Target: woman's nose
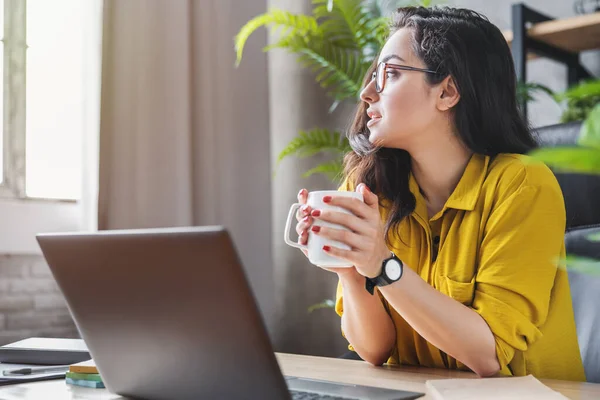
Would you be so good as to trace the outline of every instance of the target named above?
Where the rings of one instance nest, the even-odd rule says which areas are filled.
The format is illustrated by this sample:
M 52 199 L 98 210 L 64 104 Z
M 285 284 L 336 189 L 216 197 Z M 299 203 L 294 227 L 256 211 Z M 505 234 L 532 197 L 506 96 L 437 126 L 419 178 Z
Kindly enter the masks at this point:
M 360 99 L 365 102 L 370 103 L 368 104 L 375 102 L 378 96 L 378 95 L 375 89 L 375 80 L 373 79 L 367 84 L 361 92 L 360 95 Z

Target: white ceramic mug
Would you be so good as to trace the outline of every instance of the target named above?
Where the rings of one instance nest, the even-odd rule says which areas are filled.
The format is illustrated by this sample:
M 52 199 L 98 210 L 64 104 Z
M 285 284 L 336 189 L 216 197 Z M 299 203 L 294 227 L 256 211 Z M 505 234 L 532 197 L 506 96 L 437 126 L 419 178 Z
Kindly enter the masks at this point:
M 345 244 L 325 238 L 316 234 L 309 230 L 308 243 L 307 245 L 300 244 L 290 239 L 290 230 L 297 211 L 303 204 L 296 203 L 291 206 L 287 219 L 284 235 L 285 243 L 293 247 L 303 249 L 308 251 L 308 258 L 311 263 L 318 266 L 327 267 L 352 267 L 349 262 L 326 253 L 323 249 L 323 246 L 337 247 L 343 249 L 349 250 L 351 248 Z M 313 210 L 333 210 L 349 214 L 351 214 L 351 212 L 343 208 L 331 205 L 323 202 L 323 197 L 328 196 L 349 197 L 358 199 L 364 201 L 362 193 L 356 192 L 348 192 L 331 190 L 309 192 L 306 204 Z M 340 225 L 327 222 L 318 219 L 314 219 L 313 225 L 349 230 L 347 228 Z

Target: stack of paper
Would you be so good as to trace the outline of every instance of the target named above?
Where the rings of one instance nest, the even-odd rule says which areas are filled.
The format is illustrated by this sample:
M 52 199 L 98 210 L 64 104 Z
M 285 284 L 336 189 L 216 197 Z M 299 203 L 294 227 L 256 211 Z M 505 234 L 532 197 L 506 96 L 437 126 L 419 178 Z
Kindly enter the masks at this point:
M 515 399 L 528 400 L 565 400 L 567 398 L 561 394 L 552 390 L 534 377 L 530 375 L 523 377 L 489 378 L 477 379 L 462 379 L 430 380 L 426 382 L 426 387 L 429 394 L 436 400 L 473 400 L 477 399 L 502 400 L 511 400 Z
M 101 377 L 92 359 L 84 362 L 71 365 L 68 372 L 66 374 L 66 383 L 74 385 L 95 388 L 105 388 Z

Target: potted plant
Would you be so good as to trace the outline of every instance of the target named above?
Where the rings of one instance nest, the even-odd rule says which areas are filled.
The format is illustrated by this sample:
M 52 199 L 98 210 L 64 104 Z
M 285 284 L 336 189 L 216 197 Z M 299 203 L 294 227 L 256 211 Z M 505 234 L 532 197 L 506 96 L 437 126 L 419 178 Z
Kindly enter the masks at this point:
M 566 107 L 561 116 L 561 123 L 567 123 L 575 121 L 581 121 L 585 120 L 594 107 L 598 104 L 600 104 L 600 79 L 599 79 L 580 82 L 581 83 L 570 88 L 565 92 L 561 94 L 557 94 L 553 97 L 558 101 L 566 101 Z
M 600 103 L 597 103 L 587 114 L 586 118 L 581 125 L 576 147 L 545 147 L 534 150 L 530 155 L 535 158 L 546 163 L 556 171 L 565 172 L 571 172 L 600 175 Z M 568 255 L 565 261 L 560 263 L 566 267 L 582 272 L 600 275 L 600 260 Z M 595 233 L 587 237 L 588 240 L 594 242 L 600 242 L 600 233 Z

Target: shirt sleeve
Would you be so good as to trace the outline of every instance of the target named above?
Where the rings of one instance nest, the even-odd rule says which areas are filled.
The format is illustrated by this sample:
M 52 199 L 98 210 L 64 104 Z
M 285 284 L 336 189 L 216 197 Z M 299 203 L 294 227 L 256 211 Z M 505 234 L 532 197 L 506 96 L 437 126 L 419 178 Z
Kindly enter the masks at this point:
M 495 338 L 497 356 L 502 370 L 512 361 L 516 351 L 526 351 L 529 346 L 541 337 L 540 327 L 544 324 L 548 315 L 551 293 L 556 278 L 558 261 L 564 254 L 564 236 L 566 220 L 564 202 L 561 191 L 556 181 L 549 181 L 539 185 L 522 185 L 494 209 L 487 220 L 480 249 L 478 271 L 475 277 L 475 292 L 472 308 L 482 316 L 489 326 Z

